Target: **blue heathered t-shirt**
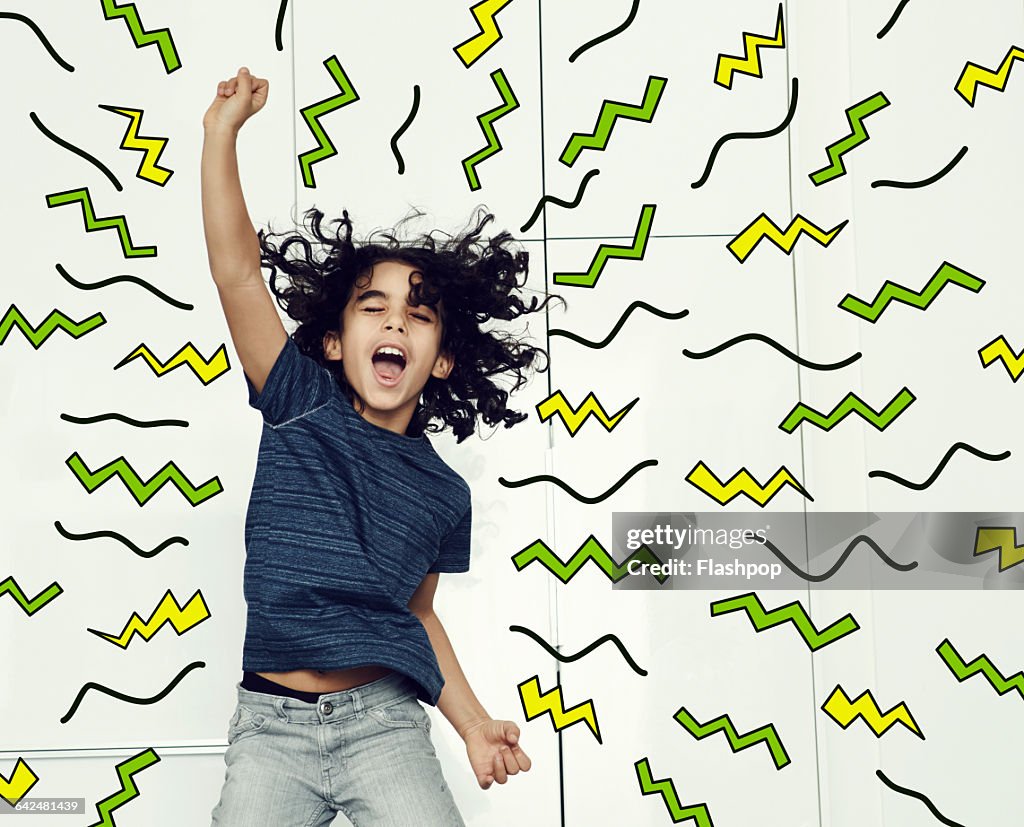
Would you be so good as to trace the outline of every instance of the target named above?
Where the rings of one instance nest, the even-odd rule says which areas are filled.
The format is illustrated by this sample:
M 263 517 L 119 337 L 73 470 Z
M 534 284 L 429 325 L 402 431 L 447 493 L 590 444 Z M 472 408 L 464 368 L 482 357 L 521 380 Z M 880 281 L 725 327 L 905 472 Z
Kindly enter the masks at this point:
M 301 669 L 340 669 L 380 663 L 412 678 L 419 686 L 418 698 L 436 707 L 444 682 L 427 632 L 407 604 L 427 572 L 464 572 L 469 570 L 472 511 L 470 486 L 437 455 L 426 436 L 407 437 L 368 422 L 357 413 L 329 371 L 301 352 L 289 336 L 258 396 L 248 376 L 249 404 L 262 412 L 264 423 L 245 527 L 246 557 L 243 590 L 248 610 L 243 656 L 243 671 L 280 672 Z

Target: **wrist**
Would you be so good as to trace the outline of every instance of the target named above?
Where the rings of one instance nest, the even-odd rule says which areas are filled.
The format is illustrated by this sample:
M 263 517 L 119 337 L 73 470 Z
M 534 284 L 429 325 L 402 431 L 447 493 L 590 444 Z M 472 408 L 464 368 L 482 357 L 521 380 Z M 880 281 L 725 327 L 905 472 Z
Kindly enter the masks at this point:
M 479 717 L 473 718 L 462 725 L 457 731 L 461 738 L 464 740 L 470 735 L 486 723 L 494 719 L 487 715 L 484 715 Z
M 208 124 L 203 123 L 203 127 L 205 136 L 210 137 L 219 138 L 236 139 L 240 129 L 240 125 L 236 127 L 218 123 Z

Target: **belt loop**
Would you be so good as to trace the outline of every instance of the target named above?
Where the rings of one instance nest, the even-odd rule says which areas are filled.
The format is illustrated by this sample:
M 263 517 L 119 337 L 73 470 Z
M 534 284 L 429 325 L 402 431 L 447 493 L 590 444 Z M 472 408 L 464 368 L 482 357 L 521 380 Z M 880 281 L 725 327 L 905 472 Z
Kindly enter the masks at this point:
M 278 714 L 279 719 L 285 722 L 288 722 L 288 717 L 284 707 L 286 698 L 283 696 L 277 696 L 274 701 L 274 705 Z
M 362 714 L 364 707 L 362 699 L 362 692 L 358 690 L 350 693 L 353 701 L 353 713 L 357 718 L 362 717 Z

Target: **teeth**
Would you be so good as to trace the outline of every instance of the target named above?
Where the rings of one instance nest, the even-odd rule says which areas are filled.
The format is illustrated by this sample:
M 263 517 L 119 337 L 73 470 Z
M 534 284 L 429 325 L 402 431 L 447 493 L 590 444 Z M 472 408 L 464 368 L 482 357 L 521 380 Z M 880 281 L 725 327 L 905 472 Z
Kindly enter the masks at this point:
M 397 348 L 389 346 L 383 346 L 376 351 L 377 354 L 386 353 L 397 355 L 405 359 L 404 354 Z

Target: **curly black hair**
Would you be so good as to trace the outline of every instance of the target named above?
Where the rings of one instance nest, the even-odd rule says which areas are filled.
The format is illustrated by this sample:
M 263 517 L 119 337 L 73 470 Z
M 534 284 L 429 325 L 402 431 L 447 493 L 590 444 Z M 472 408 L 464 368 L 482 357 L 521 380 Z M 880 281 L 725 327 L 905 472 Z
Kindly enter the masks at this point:
M 299 325 L 291 336 L 301 352 L 329 370 L 349 400 L 361 408 L 365 404 L 348 382 L 341 362 L 325 358 L 322 339 L 328 331 L 340 331 L 343 313 L 356 283 L 369 276 L 375 263 L 393 260 L 414 267 L 423 274 L 422 281 L 411 284 L 409 303 L 437 307 L 440 299 L 441 349 L 454 357 L 454 366 L 446 380 L 429 377 L 408 427 L 407 436 L 440 432 L 450 426 L 459 444 L 475 432 L 477 416 L 490 426 L 502 422 L 507 429 L 529 417 L 506 407 L 507 398 L 527 381 L 524 371 L 529 367 L 543 373 L 550 365 L 535 366 L 540 354 L 550 361 L 545 349 L 526 346 L 511 334 L 480 329 L 492 319 L 509 320 L 544 309 L 553 298 L 568 306 L 563 297 L 549 294 L 539 305 L 535 295 L 528 307 L 513 291 L 525 283 L 530 257 L 506 230 L 484 241 L 480 233 L 495 216 L 480 206 L 466 228 L 455 237 L 435 230 L 404 242 L 396 234 L 405 222 L 424 215 L 416 209 L 390 230 L 376 230 L 361 242 L 353 242 L 353 224 L 347 211 L 329 223 L 340 225 L 331 237 L 320 229 L 324 214 L 314 207 L 305 212 L 305 222 L 294 234 L 274 233 L 270 228 L 258 231 L 262 265 L 270 269 L 269 286 L 280 307 Z M 508 372 L 517 377 L 510 392 L 499 387 L 490 377 Z M 292 246 L 301 249 L 301 257 L 287 257 Z M 277 286 L 279 273 L 287 278 L 287 286 Z M 310 238 L 301 231 L 308 221 Z M 278 246 L 271 237 L 284 237 Z

